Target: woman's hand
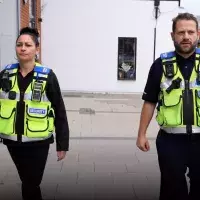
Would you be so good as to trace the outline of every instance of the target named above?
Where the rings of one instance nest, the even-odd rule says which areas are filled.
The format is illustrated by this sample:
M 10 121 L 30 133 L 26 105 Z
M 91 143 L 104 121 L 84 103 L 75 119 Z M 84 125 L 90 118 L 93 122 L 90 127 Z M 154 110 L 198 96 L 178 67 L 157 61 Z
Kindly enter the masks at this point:
M 66 151 L 57 151 L 57 157 L 58 157 L 57 161 L 59 161 L 65 158 L 66 154 Z

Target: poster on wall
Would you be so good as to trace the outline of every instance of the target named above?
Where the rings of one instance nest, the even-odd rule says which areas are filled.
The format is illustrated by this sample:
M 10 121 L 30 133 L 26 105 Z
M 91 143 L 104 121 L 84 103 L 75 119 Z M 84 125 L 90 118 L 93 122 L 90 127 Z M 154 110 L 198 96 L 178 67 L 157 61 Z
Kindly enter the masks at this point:
M 136 48 L 137 38 L 133 37 L 119 37 L 118 40 L 118 67 L 117 74 L 118 80 L 136 80 Z

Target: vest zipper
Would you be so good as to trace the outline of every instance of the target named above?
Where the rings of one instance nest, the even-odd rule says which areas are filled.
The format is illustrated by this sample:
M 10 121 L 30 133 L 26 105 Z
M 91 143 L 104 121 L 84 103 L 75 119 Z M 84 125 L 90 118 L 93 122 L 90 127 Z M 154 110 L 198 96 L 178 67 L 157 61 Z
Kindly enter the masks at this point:
M 16 127 L 15 125 L 16 129 L 18 143 L 19 141 L 21 144 L 22 140 L 22 136 L 24 132 L 24 113 L 25 109 L 24 96 L 24 91 L 22 91 L 24 90 L 20 91 L 20 98 L 18 102 L 17 103 L 17 112 Z
M 193 97 L 192 92 L 189 85 L 189 80 L 185 80 L 185 90 L 183 96 L 183 119 L 184 123 L 186 126 L 186 128 L 187 134 L 191 134 L 192 132 L 192 126 L 194 123 L 194 115 L 193 108 L 194 110 L 193 105 Z

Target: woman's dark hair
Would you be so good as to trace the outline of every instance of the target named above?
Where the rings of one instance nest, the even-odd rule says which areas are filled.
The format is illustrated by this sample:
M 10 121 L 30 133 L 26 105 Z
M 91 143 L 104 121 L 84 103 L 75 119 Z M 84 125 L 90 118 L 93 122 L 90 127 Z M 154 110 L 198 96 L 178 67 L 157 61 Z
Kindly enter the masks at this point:
M 24 34 L 32 36 L 34 42 L 35 42 L 37 48 L 39 45 L 39 33 L 37 29 L 36 28 L 26 27 L 25 27 L 21 29 L 20 32 L 20 33 L 16 41 L 17 43 L 18 38 L 22 35 L 26 35 Z

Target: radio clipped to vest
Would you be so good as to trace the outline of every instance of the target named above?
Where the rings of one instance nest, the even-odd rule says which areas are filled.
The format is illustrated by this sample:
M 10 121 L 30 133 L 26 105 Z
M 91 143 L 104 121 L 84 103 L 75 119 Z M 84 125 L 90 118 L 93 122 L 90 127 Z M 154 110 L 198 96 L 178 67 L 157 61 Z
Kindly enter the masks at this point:
M 10 91 L 12 84 L 11 80 L 9 80 L 9 72 L 7 71 L 5 71 L 2 77 L 2 90 L 7 93 L 8 92 Z
M 177 79 L 173 80 L 171 85 L 166 89 L 166 91 L 168 94 L 174 89 L 179 89 L 180 88 L 180 84 L 182 80 L 179 76 Z
M 34 84 L 32 94 L 32 99 L 31 97 L 32 101 L 37 101 L 37 102 L 41 101 L 42 94 L 43 88 L 43 82 L 41 81 L 35 81 Z

